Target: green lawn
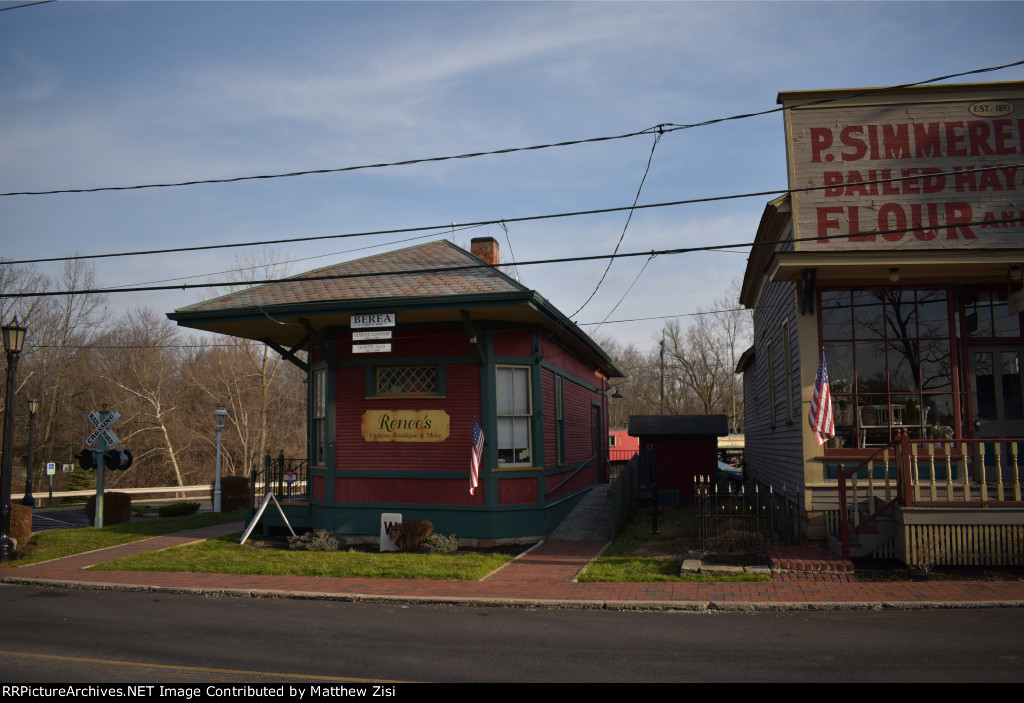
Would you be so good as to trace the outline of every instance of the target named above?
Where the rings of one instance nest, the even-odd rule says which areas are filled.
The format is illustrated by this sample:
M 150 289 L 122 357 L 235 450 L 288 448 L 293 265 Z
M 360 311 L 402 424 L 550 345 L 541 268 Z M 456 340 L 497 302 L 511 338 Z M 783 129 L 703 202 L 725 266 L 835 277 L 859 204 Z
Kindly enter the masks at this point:
M 148 553 L 104 563 L 92 568 L 108 570 L 169 571 L 176 572 L 347 577 L 432 579 L 443 580 L 477 580 L 510 560 L 515 553 L 462 551 L 447 555 L 392 552 L 383 553 L 358 551 L 316 552 L 262 549 L 239 544 L 240 535 L 236 534 L 158 552 Z
M 695 506 L 665 507 L 658 521 L 659 534 L 652 534 L 652 521 L 650 510 L 638 512 L 613 544 L 578 577 L 579 582 L 734 582 L 770 580 L 770 576 L 746 573 L 732 574 L 681 574 L 682 560 L 695 543 Z
M 136 541 L 156 536 L 236 521 L 244 521 L 247 517 L 247 509 L 228 513 L 203 513 L 172 518 L 153 519 L 124 523 L 102 528 L 93 527 L 48 531 L 35 535 L 30 543 L 31 547 L 27 554 L 17 561 L 4 563 L 3 567 L 17 567 Z

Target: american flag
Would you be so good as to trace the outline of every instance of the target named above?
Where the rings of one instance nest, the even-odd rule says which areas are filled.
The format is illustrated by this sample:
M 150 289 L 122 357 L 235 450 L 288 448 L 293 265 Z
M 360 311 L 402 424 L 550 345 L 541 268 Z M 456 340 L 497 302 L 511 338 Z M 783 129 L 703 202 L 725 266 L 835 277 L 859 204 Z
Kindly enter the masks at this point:
M 835 429 L 831 403 L 829 380 L 826 365 L 824 348 L 822 349 L 808 418 L 810 426 L 817 440 L 819 445 L 823 445 L 827 440 L 835 436 Z
M 474 495 L 475 488 L 478 486 L 478 480 L 482 455 L 484 444 L 484 436 L 478 420 L 474 417 L 473 437 L 472 444 L 470 487 L 470 495 Z

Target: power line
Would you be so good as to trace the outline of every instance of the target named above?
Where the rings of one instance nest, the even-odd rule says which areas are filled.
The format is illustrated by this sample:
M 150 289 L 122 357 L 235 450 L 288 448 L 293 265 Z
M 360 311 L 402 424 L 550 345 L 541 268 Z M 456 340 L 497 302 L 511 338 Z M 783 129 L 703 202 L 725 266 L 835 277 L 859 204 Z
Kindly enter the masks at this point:
M 521 261 L 516 266 L 537 265 L 602 260 L 614 257 L 663 256 L 761 246 L 777 246 L 783 242 L 774 240 L 765 242 L 746 242 L 613 254 L 604 254 Z M 390 276 L 449 273 L 468 270 L 495 268 L 488 264 L 467 264 L 458 266 L 425 268 L 346 274 L 330 274 L 313 276 L 303 275 L 285 278 L 249 281 L 246 285 L 255 286 L 271 284 L 338 280 Z M 7 298 L 23 298 L 55 296 L 198 289 L 238 285 L 233 281 L 160 286 L 145 286 L 119 289 L 107 288 L 64 291 L 47 291 L 12 293 L 1 296 Z M 958 222 L 951 224 L 920 226 L 868 232 L 856 232 L 844 235 L 830 235 L 828 239 L 845 239 L 864 236 L 868 234 L 880 236 L 926 231 L 955 229 L 966 227 L 1015 223 L 1024 223 L 1024 217 Z M 784 240 L 788 243 L 820 241 L 821 237 L 811 236 Z
M 451 224 L 425 226 L 361 232 L 236 243 L 110 253 L 65 256 L 15 260 L 0 260 L 0 265 L 28 264 L 187 252 L 305 242 L 357 237 L 407 233 L 438 230 L 437 234 L 446 234 L 451 231 Z M 799 188 L 780 189 L 653 203 L 509 218 L 494 219 L 465 223 L 461 228 L 469 228 L 515 222 L 538 221 L 571 217 L 704 203 L 816 191 L 840 187 L 836 185 L 822 185 Z M 921 179 L 921 174 L 843 183 L 841 187 L 871 185 Z M 1024 167 L 1024 162 L 972 169 L 972 173 L 981 173 L 1011 167 Z M 926 174 L 933 177 L 958 174 L 955 170 Z
M 0 193 L 0 197 L 35 195 L 48 195 L 181 187 L 196 185 L 228 183 L 349 172 L 353 171 L 430 163 L 539 150 L 626 139 L 647 134 L 672 132 L 777 113 L 792 108 L 778 107 L 765 110 L 734 115 L 688 124 L 665 123 L 637 131 L 619 135 L 588 138 L 528 146 L 433 157 L 324 169 L 301 170 L 287 173 L 267 174 L 217 179 L 200 179 L 178 182 L 96 187 L 90 188 L 11 192 Z M 904 84 L 868 89 L 806 103 L 800 106 L 818 105 L 867 95 L 925 85 L 949 79 L 996 71 L 1024 64 L 1024 59 L 1016 62 L 965 71 Z
M 400 161 L 332 168 L 307 170 L 284 173 L 244 176 L 219 179 L 206 179 L 167 183 L 144 184 L 124 186 L 110 186 L 75 189 L 60 189 L 44 191 L 0 192 L 0 196 L 47 195 L 74 193 L 86 193 L 180 187 L 196 185 L 231 183 L 255 180 L 264 180 L 336 173 L 438 162 L 531 151 L 625 139 L 645 134 L 661 129 L 662 124 L 638 131 L 619 135 L 588 138 L 561 142 L 452 155 L 411 159 Z
M 579 313 L 594 297 L 603 283 L 614 261 L 615 255 L 618 252 L 634 213 L 653 159 L 654 152 L 661 138 L 662 134 L 659 132 L 655 137 L 644 173 L 636 193 L 633 204 L 612 255 L 596 286 L 590 295 L 576 311 L 572 314 L 572 318 Z

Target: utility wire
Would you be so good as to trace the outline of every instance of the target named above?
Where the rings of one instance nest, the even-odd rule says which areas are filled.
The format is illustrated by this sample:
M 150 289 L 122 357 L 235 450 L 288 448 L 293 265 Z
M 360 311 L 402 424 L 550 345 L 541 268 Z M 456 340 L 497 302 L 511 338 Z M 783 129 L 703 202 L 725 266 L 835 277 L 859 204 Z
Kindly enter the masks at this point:
M 614 261 L 615 255 L 620 248 L 640 196 L 653 159 L 654 152 L 662 136 L 660 131 L 653 141 L 647 164 L 642 178 L 637 190 L 633 205 L 630 210 L 619 239 L 604 271 L 597 284 L 591 294 L 575 312 L 569 317 L 575 317 L 593 298 L 603 283 Z
M 920 179 L 921 174 L 880 179 L 798 188 L 781 189 L 644 204 L 509 218 L 496 219 L 465 223 L 462 228 L 496 225 L 503 223 L 536 221 L 590 215 L 742 199 L 819 191 L 839 187 L 849 187 L 899 182 Z M 437 225 L 350 233 L 223 244 L 123 252 L 52 257 L 15 260 L 0 259 L 0 265 L 11 265 L 161 254 L 294 243 L 391 234 L 399 234 L 437 230 L 447 233 L 451 230 L 451 224 Z M 981 173 L 1011 167 L 1024 167 L 1024 163 L 1014 163 L 973 169 L 971 173 Z M 928 176 L 955 176 L 959 171 L 941 171 Z
M 337 173 L 455 160 L 539 150 L 624 139 L 650 133 L 661 128 L 662 124 L 635 132 L 612 136 L 597 137 L 521 147 L 514 147 L 495 150 L 426 158 L 324 169 L 307 170 L 285 173 L 233 177 L 231 178 L 194 180 L 171 183 L 146 184 L 123 186 L 108 186 L 91 188 L 12 192 L 0 193 L 0 196 L 44 195 L 74 193 L 86 193 L 164 188 L 209 184 L 231 183 L 255 180 L 264 180 L 313 175 Z
M 821 241 L 822 237 L 810 236 L 777 241 L 745 242 L 649 251 L 556 258 L 517 262 L 517 266 L 580 262 L 609 259 L 615 256 L 621 258 L 643 256 L 672 255 L 762 246 L 776 246 L 785 243 Z M 272 284 L 313 282 L 389 276 L 432 274 L 441 274 L 478 269 L 490 269 L 495 267 L 488 264 L 466 264 L 466 265 L 345 274 L 303 275 L 286 278 L 249 281 L 246 285 L 250 287 Z M 146 286 L 124 289 L 110 288 L 10 293 L 0 297 L 7 298 L 23 298 L 74 295 L 197 289 L 222 287 L 237 284 L 233 282 L 210 282 L 204 283 L 160 286 Z M 994 220 L 982 220 L 949 224 L 921 226 L 869 232 L 856 232 L 844 235 L 830 235 L 829 239 L 845 239 L 869 235 L 884 235 L 976 226 L 988 226 L 1013 223 L 1024 223 L 1024 216 Z
M 656 256 L 652 253 L 650 257 L 645 261 L 642 267 L 614 307 L 609 312 L 601 323 L 598 323 L 593 332 L 596 333 L 621 304 L 635 285 L 649 264 Z
M 612 136 L 597 137 L 521 147 L 515 147 L 453 155 L 325 169 L 304 170 L 287 173 L 269 174 L 218 179 L 200 179 L 170 183 L 143 184 L 123 186 L 107 186 L 90 188 L 11 192 L 0 193 L 0 197 L 137 190 L 153 188 L 165 188 L 283 178 L 344 172 L 428 163 L 538 150 L 625 139 L 652 133 L 666 133 L 776 113 L 793 108 L 781 107 L 712 119 L 690 124 L 664 123 L 638 131 Z M 899 85 L 868 89 L 839 96 L 805 103 L 798 107 L 825 104 L 846 99 L 933 83 L 954 78 L 996 71 L 1024 64 L 1024 60 L 1006 64 L 970 70 Z

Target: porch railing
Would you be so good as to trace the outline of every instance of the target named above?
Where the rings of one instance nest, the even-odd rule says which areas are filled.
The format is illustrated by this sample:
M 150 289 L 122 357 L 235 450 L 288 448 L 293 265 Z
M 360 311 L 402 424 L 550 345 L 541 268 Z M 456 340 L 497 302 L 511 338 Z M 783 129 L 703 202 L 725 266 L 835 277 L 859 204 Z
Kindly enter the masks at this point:
M 251 472 L 251 490 L 253 509 L 257 508 L 269 492 L 273 492 L 276 497 L 280 500 L 309 502 L 309 485 L 307 473 L 307 463 L 305 459 L 289 459 L 280 454 L 276 459 L 266 455 L 262 467 Z
M 1024 439 L 1004 438 L 958 439 L 911 439 L 905 430 L 900 430 L 896 438 L 849 471 L 839 463 L 837 474 L 840 510 L 839 526 L 843 557 L 849 559 L 852 538 L 871 530 L 877 519 L 894 506 L 969 507 L 1022 506 L 1022 488 L 1019 451 Z

